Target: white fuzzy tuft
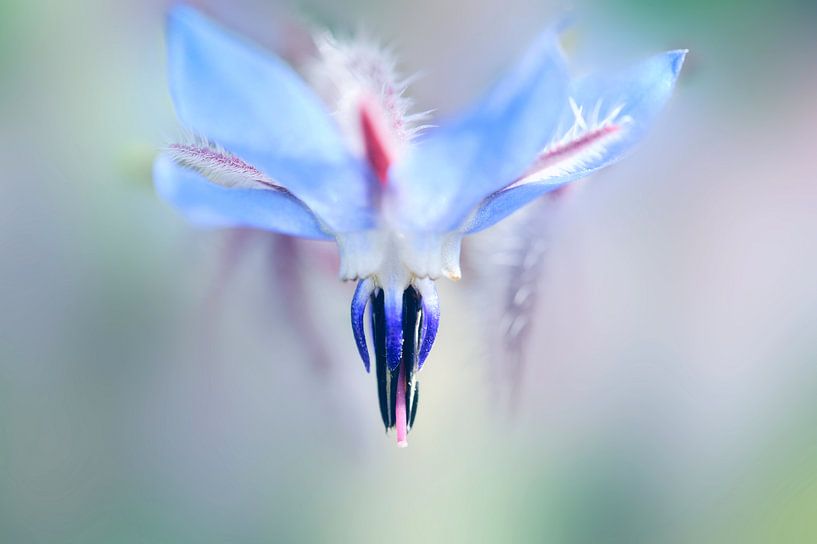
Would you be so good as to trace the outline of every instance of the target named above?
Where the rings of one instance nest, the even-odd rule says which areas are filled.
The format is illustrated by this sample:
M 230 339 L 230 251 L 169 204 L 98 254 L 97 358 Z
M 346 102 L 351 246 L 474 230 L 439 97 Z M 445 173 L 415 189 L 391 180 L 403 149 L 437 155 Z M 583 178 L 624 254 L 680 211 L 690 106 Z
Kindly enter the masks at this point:
M 171 144 L 166 150 L 179 165 L 195 171 L 202 175 L 210 181 L 219 185 L 230 188 L 242 188 L 284 190 L 280 185 L 268 177 L 259 170 L 216 144 L 200 137 L 191 136 L 187 142 Z
M 365 153 L 365 144 L 360 122 L 361 108 L 366 106 L 377 119 L 378 124 L 383 127 L 389 149 L 397 153 L 426 125 L 419 124 L 429 117 L 429 112 L 409 114 L 414 102 L 404 95 L 411 79 L 401 79 L 396 68 L 396 63 L 391 52 L 378 46 L 363 36 L 345 43 L 326 33 L 317 35 L 315 40 L 319 55 L 306 69 L 310 82 L 334 115 L 352 150 L 360 154 Z

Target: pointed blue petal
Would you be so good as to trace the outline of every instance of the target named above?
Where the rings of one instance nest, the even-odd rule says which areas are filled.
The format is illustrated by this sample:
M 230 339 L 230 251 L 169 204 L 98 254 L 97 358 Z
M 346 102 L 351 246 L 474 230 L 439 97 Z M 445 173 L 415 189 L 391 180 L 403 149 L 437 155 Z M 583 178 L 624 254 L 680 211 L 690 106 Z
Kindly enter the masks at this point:
M 653 57 L 616 77 L 590 77 L 579 80 L 571 86 L 571 97 L 591 130 L 594 116 L 602 120 L 610 113 L 618 111 L 611 123 L 617 126 L 616 131 L 572 148 L 572 152 L 561 155 L 548 163 L 548 167 L 516 184 L 485 199 L 466 229 L 466 233 L 474 233 L 489 227 L 531 201 L 570 182 L 588 175 L 624 157 L 644 136 L 656 115 L 669 98 L 682 65 L 686 51 L 673 51 Z M 557 138 L 569 130 L 577 118 L 572 108 L 566 108 L 561 120 Z M 568 137 L 561 144 L 563 149 L 572 142 Z M 581 143 L 581 131 L 572 141 Z
M 616 76 L 593 76 L 577 80 L 571 87 L 570 97 L 583 109 L 585 117 L 589 116 L 591 111 L 601 103 L 599 117 L 602 118 L 616 108 L 621 108 L 614 122 L 621 122 L 621 131 L 602 149 L 581 161 L 581 165 L 572 168 L 552 180 L 553 184 L 578 179 L 621 158 L 643 138 L 655 118 L 670 97 L 686 55 L 687 50 L 678 50 L 656 55 Z M 568 109 L 562 119 L 565 126 L 572 122 L 573 114 Z
M 554 33 L 548 32 L 541 36 L 516 66 L 481 100 L 459 119 L 430 131 L 394 168 L 391 174 L 392 188 L 399 206 L 399 219 L 405 228 L 433 232 L 445 232 L 457 228 L 471 211 L 488 195 L 512 182 L 525 171 L 552 136 L 566 99 L 568 79 L 563 58 Z
M 188 129 L 219 144 L 280 182 L 315 211 L 335 231 L 350 231 L 371 226 L 369 179 L 358 162 L 350 157 L 334 123 L 316 96 L 291 68 L 279 59 L 226 32 L 195 10 L 185 5 L 170 10 L 168 21 L 169 79 L 177 114 Z M 334 172 L 332 176 L 323 175 L 317 179 L 312 174 L 315 169 Z M 308 164 L 306 168 L 294 167 L 301 162 Z
M 353 298 L 351 308 L 351 318 L 352 328 L 359 354 L 364 364 L 366 371 L 370 372 L 370 358 L 365 333 L 364 321 L 365 311 L 374 290 L 374 281 L 368 278 L 359 282 L 356 288 Z
M 197 11 L 187 6 L 178 6 L 169 11 L 168 24 L 169 74 L 172 93 L 179 117 L 191 129 L 239 152 L 247 146 L 256 150 L 272 150 L 289 156 L 319 158 L 332 162 L 344 158 L 344 147 L 337 131 L 317 98 L 291 68 L 278 58 L 227 32 Z
M 286 193 L 271 190 L 226 188 L 210 182 L 197 173 L 176 164 L 169 156 L 162 154 L 156 160 L 154 166 L 154 181 L 157 192 L 162 198 L 184 213 L 190 221 L 202 226 L 225 227 L 250 227 L 307 238 L 328 240 L 333 238 L 324 231 L 316 218 L 305 205 Z
M 420 344 L 418 364 L 418 369 L 422 367 L 430 352 L 436 337 L 439 326 L 440 318 L 440 314 L 439 301 L 436 288 L 434 281 L 427 278 L 416 280 L 415 284 L 420 294 L 422 303 L 422 328 L 420 332 Z

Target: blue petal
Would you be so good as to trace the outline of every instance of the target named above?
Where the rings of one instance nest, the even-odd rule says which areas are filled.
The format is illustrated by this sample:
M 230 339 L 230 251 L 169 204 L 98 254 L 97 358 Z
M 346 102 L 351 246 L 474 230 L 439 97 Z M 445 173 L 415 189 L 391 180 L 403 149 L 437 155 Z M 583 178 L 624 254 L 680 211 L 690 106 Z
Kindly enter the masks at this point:
M 481 100 L 460 118 L 428 133 L 393 170 L 391 177 L 399 206 L 399 219 L 406 228 L 422 231 L 444 232 L 456 229 L 473 209 L 488 195 L 513 181 L 524 172 L 551 138 L 566 100 L 568 79 L 563 58 L 554 34 L 549 32 L 542 35 L 517 65 Z
M 365 335 L 364 319 L 365 311 L 375 287 L 373 280 L 368 278 L 359 282 L 354 294 L 351 307 L 351 320 L 353 332 L 360 357 L 364 363 L 366 371 L 370 372 L 370 358 Z
M 576 81 L 571 87 L 571 97 L 584 112 L 589 112 L 598 104 L 606 104 L 608 109 L 623 105 L 617 118 L 630 118 L 619 135 L 610 144 L 594 150 L 581 160 L 569 165 L 562 172 L 543 181 L 523 184 L 499 192 L 487 198 L 482 204 L 466 229 L 466 233 L 474 233 L 491 226 L 531 201 L 570 182 L 588 175 L 624 157 L 644 136 L 656 115 L 669 98 L 682 65 L 686 51 L 672 51 L 651 58 L 616 77 L 589 77 Z M 570 108 L 566 108 L 559 128 L 566 131 L 573 122 L 575 116 Z
M 571 87 L 571 96 L 579 106 L 584 106 L 586 112 L 600 102 L 610 107 L 623 105 L 618 118 L 630 117 L 630 121 L 627 125 L 621 138 L 616 139 L 602 154 L 585 163 L 583 169 L 568 173 L 553 181 L 558 184 L 561 179 L 570 181 L 586 175 L 623 157 L 645 135 L 657 113 L 661 110 L 670 97 L 687 52 L 686 50 L 678 50 L 656 55 L 616 76 L 609 77 L 589 77 L 576 81 Z M 565 112 L 566 117 L 573 116 L 569 112 Z
M 540 196 L 564 186 L 567 182 L 557 184 L 543 183 L 523 185 L 507 190 L 500 191 L 486 198 L 468 224 L 465 230 L 465 234 L 472 234 L 492 226 Z
M 154 181 L 158 195 L 184 213 L 191 222 L 204 226 L 223 227 L 250 227 L 307 238 L 328 240 L 333 238 L 324 231 L 316 218 L 306 206 L 295 198 L 282 192 L 262 189 L 232 189 L 211 183 L 197 173 L 178 165 L 168 156 L 163 154 L 158 157 L 154 165 Z
M 226 32 L 191 7 L 180 6 L 171 10 L 168 21 L 169 79 L 176 110 L 182 122 L 196 133 L 216 142 L 284 185 L 309 206 L 334 230 L 343 232 L 370 227 L 373 222 L 370 207 L 370 182 L 365 169 L 348 154 L 337 128 L 316 96 L 288 65 L 274 56 L 260 51 L 253 46 Z M 299 170 L 291 165 L 302 161 L 323 165 L 322 170 L 331 170 L 334 175 L 315 180 L 310 170 Z
M 420 333 L 418 365 L 418 369 L 422 367 L 430 352 L 436 337 L 439 326 L 440 318 L 440 311 L 438 295 L 434 281 L 428 278 L 416 280 L 415 284 L 421 296 L 422 306 L 422 327 Z

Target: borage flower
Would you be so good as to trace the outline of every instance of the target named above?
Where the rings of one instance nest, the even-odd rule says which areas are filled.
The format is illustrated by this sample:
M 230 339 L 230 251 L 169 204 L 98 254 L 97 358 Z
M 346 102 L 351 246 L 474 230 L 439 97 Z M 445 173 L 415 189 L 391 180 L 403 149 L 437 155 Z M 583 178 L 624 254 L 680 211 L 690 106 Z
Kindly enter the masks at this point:
M 381 415 L 387 430 L 396 428 L 398 445 L 404 446 L 418 406 L 417 375 L 429 354 L 438 329 L 440 315 L 435 281 L 442 277 L 460 279 L 459 253 L 462 237 L 486 229 L 534 199 L 616 161 L 637 142 L 669 96 L 684 59 L 685 50 L 658 55 L 617 76 L 570 80 L 555 32 L 545 32 L 495 86 L 463 114 L 432 127 L 419 127 L 426 115 L 408 115 L 412 104 L 404 95 L 406 82 L 398 79 L 391 57 L 365 41 L 345 44 L 326 36 L 318 39 L 319 58 L 306 69 L 311 87 L 283 62 L 228 33 L 189 7 L 177 7 L 170 12 L 168 32 L 170 86 L 178 116 L 193 137 L 171 146 L 156 160 L 154 176 L 159 194 L 200 225 L 253 227 L 310 239 L 333 240 L 339 245 L 341 280 L 359 280 L 352 302 L 351 319 L 356 344 L 367 371 L 371 364 L 365 324 L 366 307 L 371 306 L 371 333 Z

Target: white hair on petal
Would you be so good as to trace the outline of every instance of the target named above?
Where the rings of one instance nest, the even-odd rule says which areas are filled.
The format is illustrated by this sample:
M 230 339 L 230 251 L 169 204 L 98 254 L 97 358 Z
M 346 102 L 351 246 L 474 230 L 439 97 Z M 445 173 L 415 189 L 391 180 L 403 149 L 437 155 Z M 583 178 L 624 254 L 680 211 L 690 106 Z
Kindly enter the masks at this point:
M 284 191 L 285 189 L 258 169 L 213 142 L 199 136 L 191 135 L 184 142 L 171 144 L 165 149 L 177 164 L 195 171 L 214 183 L 225 187 L 232 188 L 269 189 Z
M 626 105 L 619 104 L 611 108 L 602 116 L 603 100 L 595 102 L 592 112 L 586 118 L 584 107 L 577 104 L 573 98 L 569 98 L 569 104 L 573 117 L 568 127 L 561 126 L 556 132 L 557 136 L 545 147 L 525 175 L 506 188 L 544 181 L 576 172 L 592 162 L 601 158 L 611 144 L 620 139 L 633 120 L 629 115 L 620 115 Z
M 418 132 L 428 126 L 419 124 L 429 117 L 429 112 L 409 114 L 414 102 L 405 96 L 405 92 L 412 79 L 402 79 L 397 72 L 393 52 L 379 46 L 363 35 L 349 41 L 338 40 L 329 33 L 320 33 L 315 38 L 318 57 L 307 66 L 307 75 L 313 87 L 331 110 L 353 150 L 362 153 L 365 148 L 360 122 L 361 108 L 364 104 L 375 109 L 371 113 L 378 117 L 377 122 L 383 127 L 391 149 L 398 150 L 411 140 Z

